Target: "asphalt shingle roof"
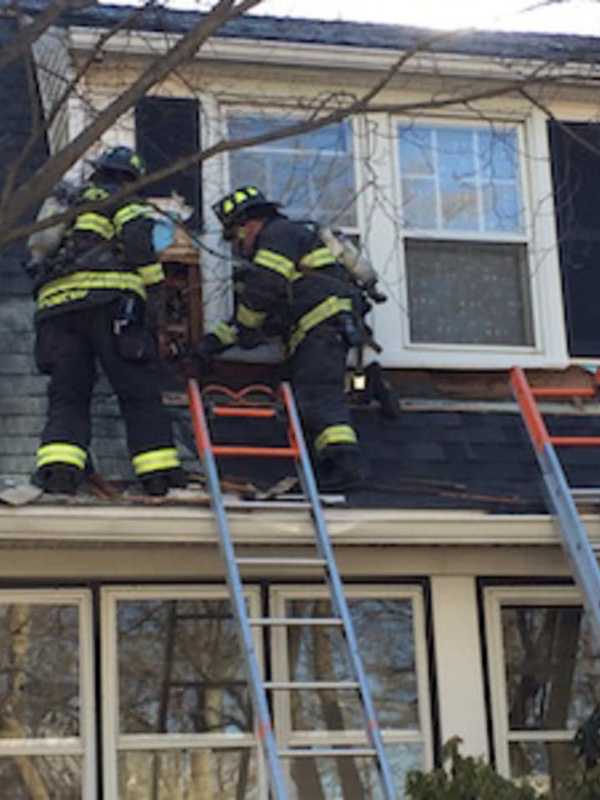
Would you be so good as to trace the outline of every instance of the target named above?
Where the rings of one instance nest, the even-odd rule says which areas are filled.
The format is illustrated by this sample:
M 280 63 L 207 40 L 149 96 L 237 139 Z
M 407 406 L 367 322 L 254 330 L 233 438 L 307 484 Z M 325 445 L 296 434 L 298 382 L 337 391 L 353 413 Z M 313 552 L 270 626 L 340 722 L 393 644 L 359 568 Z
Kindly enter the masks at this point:
M 218 37 L 237 38 L 343 47 L 354 47 L 400 51 L 409 50 L 424 43 L 433 52 L 514 59 L 542 59 L 561 64 L 569 60 L 595 64 L 600 55 L 600 38 L 575 35 L 479 31 L 473 30 L 450 32 L 407 26 L 354 22 L 262 16 L 247 14 L 219 28 Z M 153 6 L 145 8 L 142 13 L 136 15 L 134 27 L 140 30 L 179 33 L 189 30 L 203 15 L 199 12 Z M 64 13 L 62 23 L 93 27 L 110 27 L 124 22 L 134 11 L 133 7 L 98 4 L 85 9 Z M 18 5 L 32 14 L 48 5 L 46 0 L 23 0 Z M 0 8 L 11 5 L 11 0 L 0 0 Z

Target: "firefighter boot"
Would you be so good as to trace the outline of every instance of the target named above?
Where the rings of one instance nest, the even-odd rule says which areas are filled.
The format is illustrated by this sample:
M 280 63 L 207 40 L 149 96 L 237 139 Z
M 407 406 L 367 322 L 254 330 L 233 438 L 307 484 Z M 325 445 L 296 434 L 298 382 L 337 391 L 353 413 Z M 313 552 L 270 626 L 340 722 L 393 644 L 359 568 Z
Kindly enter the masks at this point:
M 141 478 L 142 485 L 145 493 L 151 496 L 165 496 L 168 492 L 170 488 L 184 488 L 188 482 L 185 472 L 180 467 L 158 472 L 154 472 Z
M 46 493 L 53 494 L 63 494 L 74 495 L 83 478 L 83 471 L 71 464 L 57 464 L 47 465 L 37 470 L 32 479 L 32 482 Z
M 340 448 L 324 458 L 319 467 L 318 487 L 323 491 L 339 491 L 352 488 L 358 488 L 368 475 L 360 455 L 355 449 L 344 449 Z

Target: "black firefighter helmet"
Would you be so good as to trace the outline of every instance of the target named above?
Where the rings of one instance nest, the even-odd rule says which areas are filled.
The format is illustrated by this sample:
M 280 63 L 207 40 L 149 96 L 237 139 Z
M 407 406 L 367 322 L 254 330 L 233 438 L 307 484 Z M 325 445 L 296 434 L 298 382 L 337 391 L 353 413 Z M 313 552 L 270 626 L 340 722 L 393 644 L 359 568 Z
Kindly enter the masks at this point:
M 117 146 L 106 150 L 96 159 L 90 162 L 96 170 L 105 170 L 120 174 L 130 179 L 135 180 L 145 175 L 146 171 L 146 166 L 142 157 L 131 148 L 124 146 Z
M 259 217 L 263 214 L 268 215 L 279 208 L 281 204 L 277 202 L 269 201 L 266 197 L 257 187 L 249 185 L 239 188 L 221 198 L 212 208 L 223 228 L 223 237 L 227 240 L 231 238 L 233 227 L 241 224 L 249 219 Z

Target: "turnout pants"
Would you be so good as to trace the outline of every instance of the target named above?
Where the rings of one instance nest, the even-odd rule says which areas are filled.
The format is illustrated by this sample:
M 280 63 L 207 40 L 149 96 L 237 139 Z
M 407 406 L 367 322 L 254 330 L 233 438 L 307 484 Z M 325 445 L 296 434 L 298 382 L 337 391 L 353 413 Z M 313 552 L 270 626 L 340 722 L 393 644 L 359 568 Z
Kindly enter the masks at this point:
M 100 363 L 117 397 L 126 426 L 128 447 L 136 475 L 141 478 L 179 467 L 179 462 L 173 442 L 169 417 L 161 402 L 156 358 L 134 361 L 124 359 L 117 351 L 113 322 L 116 311 L 115 302 L 84 309 L 69 311 L 43 320 L 37 325 L 36 362 L 40 371 L 50 375 L 47 418 L 37 455 L 37 469 L 54 464 L 68 464 L 84 470 L 91 434 L 90 406 L 96 374 L 96 360 Z
M 350 412 L 345 397 L 345 377 L 348 348 L 342 336 L 333 323 L 324 322 L 309 331 L 290 358 L 290 378 L 304 426 L 310 439 L 316 456 L 320 460 L 334 457 L 340 450 L 358 452 L 357 436 L 351 424 Z

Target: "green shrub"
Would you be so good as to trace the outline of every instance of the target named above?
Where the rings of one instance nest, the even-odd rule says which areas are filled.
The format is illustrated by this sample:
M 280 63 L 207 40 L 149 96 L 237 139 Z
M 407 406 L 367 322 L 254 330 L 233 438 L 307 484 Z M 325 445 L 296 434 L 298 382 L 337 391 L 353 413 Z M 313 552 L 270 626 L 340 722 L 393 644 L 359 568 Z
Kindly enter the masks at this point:
M 470 757 L 463 757 L 458 753 L 461 740 L 457 737 L 448 741 L 443 749 L 443 762 L 450 761 L 449 769 L 437 769 L 430 773 L 413 772 L 409 773 L 406 786 L 408 800 L 540 800 L 540 796 L 529 786 L 519 787 L 497 774 L 490 765 L 486 764 L 483 760 Z
M 449 762 L 448 769 L 441 768 L 425 774 L 417 771 L 409 773 L 406 785 L 406 800 L 600 800 L 600 765 L 588 769 L 580 762 L 572 773 L 561 778 L 559 787 L 551 794 L 540 794 L 528 785 L 519 786 L 497 774 L 492 767 L 480 758 L 464 757 L 459 754 L 460 739 L 456 737 L 446 743 L 442 751 L 444 765 Z

